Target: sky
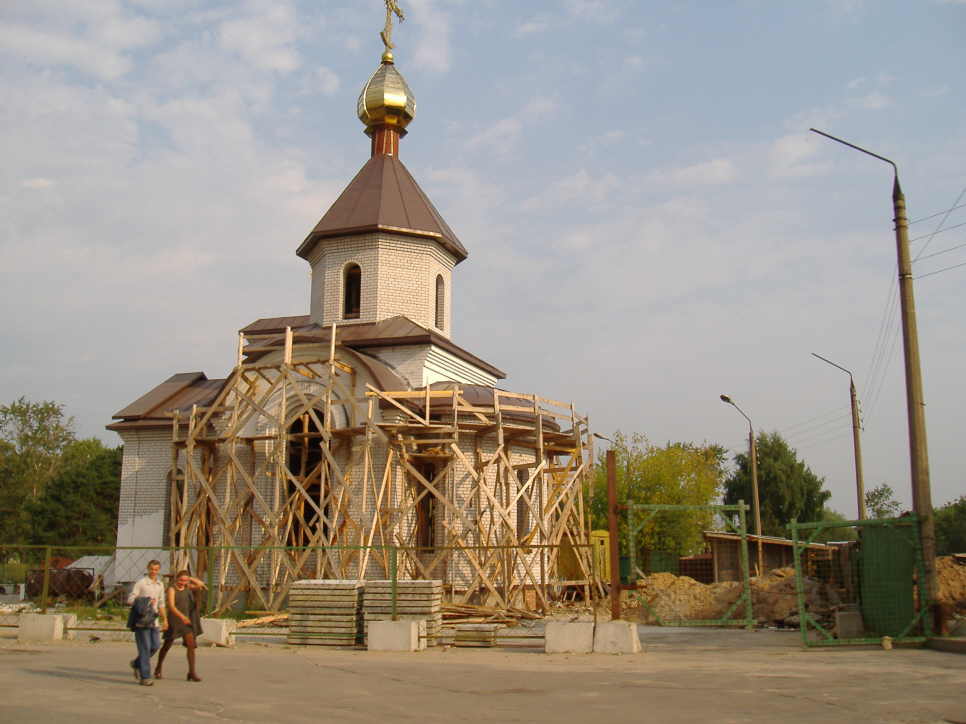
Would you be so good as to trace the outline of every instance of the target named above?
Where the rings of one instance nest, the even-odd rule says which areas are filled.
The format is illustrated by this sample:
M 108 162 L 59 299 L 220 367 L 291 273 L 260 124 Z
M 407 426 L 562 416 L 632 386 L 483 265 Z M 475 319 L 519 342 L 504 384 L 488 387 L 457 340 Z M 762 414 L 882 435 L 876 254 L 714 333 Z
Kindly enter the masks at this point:
M 408 19 L 394 30 L 396 64 L 417 97 L 417 113 L 399 155 L 471 253 L 453 274 L 453 341 L 507 372 L 506 388 L 575 402 L 599 433 L 644 432 L 653 442 L 690 441 L 744 450 L 748 423 L 718 396 L 727 392 L 762 432 L 779 431 L 832 492 L 831 507 L 851 518 L 857 514 L 847 375 L 811 356 L 814 351 L 854 371 L 863 410 L 862 448 L 867 489 L 886 482 L 910 505 L 908 444 L 889 166 L 807 131 L 814 126 L 896 160 L 909 210 L 928 437 L 934 505 L 966 494 L 961 438 L 966 427 L 966 265 L 966 213 L 966 0 L 667 1 L 601 0 L 399 0 Z M 175 372 L 199 370 L 223 378 L 233 363 L 238 329 L 257 318 L 308 313 L 309 268 L 294 250 L 368 157 L 370 147 L 354 111 L 358 92 L 379 63 L 384 6 L 379 0 L 196 2 L 185 0 L 4 0 L 0 16 L 0 403 L 20 398 L 61 401 L 80 434 L 120 443 L 105 427 L 112 414 Z

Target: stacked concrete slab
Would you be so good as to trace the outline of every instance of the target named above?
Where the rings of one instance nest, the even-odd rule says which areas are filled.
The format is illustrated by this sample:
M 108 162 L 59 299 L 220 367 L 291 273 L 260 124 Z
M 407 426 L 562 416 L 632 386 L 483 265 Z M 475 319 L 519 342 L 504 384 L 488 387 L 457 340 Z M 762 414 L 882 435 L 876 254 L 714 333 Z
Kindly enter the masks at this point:
M 289 632 L 287 640 L 289 644 L 341 646 L 352 646 L 362 639 L 362 605 L 364 590 L 362 582 L 347 580 L 301 580 L 293 583 L 289 592 Z
M 396 611 L 398 620 L 426 621 L 426 645 L 436 646 L 442 627 L 442 580 L 399 580 L 397 584 L 397 594 Z M 392 619 L 392 582 L 388 580 L 371 580 L 365 582 L 366 588 L 363 606 L 364 617 L 366 625 L 371 621 L 383 621 Z

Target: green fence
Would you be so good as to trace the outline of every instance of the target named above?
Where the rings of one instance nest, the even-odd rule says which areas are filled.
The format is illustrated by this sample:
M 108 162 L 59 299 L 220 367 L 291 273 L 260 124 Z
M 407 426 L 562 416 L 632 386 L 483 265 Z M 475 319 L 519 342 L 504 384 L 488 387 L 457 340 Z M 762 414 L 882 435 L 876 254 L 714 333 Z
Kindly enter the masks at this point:
M 789 527 L 793 539 L 799 614 L 803 644 L 807 646 L 826 646 L 882 643 L 886 636 L 896 643 L 922 643 L 931 633 L 930 603 L 924 581 L 924 569 L 917 516 L 909 515 L 899 518 L 841 522 L 790 523 Z M 802 560 L 805 550 L 825 529 L 849 527 L 855 530 L 855 540 L 831 544 L 824 560 Z
M 167 582 L 182 567 L 206 583 L 207 591 L 199 602 L 202 615 L 242 618 L 287 610 L 289 588 L 294 581 L 305 579 L 353 579 L 364 556 L 370 565 L 365 579 L 391 581 L 391 614 L 395 618 L 399 605 L 398 582 L 417 579 L 443 580 L 443 604 L 472 604 L 546 611 L 550 603 L 577 597 L 593 597 L 601 593 L 590 544 L 570 545 L 579 555 L 572 556 L 583 580 L 575 580 L 575 571 L 567 570 L 563 581 L 558 546 L 532 544 L 524 547 L 503 545 L 411 547 L 392 546 L 270 547 L 249 546 L 180 548 L 144 547 L 0 545 L 0 587 L 7 586 L 18 593 L 1 599 L 0 604 L 15 604 L 22 589 L 32 610 L 73 612 L 98 623 L 84 623 L 76 631 L 115 631 L 126 621 L 128 584 L 142 576 L 151 560 L 162 562 L 162 578 Z M 0 627 L 17 627 L 20 613 L 0 608 Z M 495 570 L 502 576 L 499 582 L 490 574 Z M 248 632 L 244 635 L 274 635 Z
M 643 619 L 665 626 L 741 626 L 751 629 L 754 625 L 749 569 L 746 522 L 747 505 L 740 501 L 737 505 L 715 505 L 631 504 L 627 506 L 627 529 L 626 552 L 630 562 L 630 581 L 633 585 L 634 596 L 645 615 Z M 735 561 L 726 576 L 718 568 L 718 561 L 708 556 L 704 579 L 717 583 L 714 590 L 697 582 L 691 583 L 684 577 L 669 579 L 648 574 L 678 572 L 678 552 L 661 550 L 655 546 L 653 539 L 660 541 L 661 531 L 680 528 L 681 516 L 697 516 L 707 522 L 707 529 L 714 523 L 737 536 Z

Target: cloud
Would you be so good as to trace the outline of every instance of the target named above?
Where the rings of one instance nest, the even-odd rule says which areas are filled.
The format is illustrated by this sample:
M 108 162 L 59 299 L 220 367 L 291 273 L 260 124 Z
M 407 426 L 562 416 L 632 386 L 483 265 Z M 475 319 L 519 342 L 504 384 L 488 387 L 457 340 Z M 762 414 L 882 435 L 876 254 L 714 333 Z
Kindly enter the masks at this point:
M 294 6 L 289 2 L 274 0 L 249 0 L 233 19 L 222 22 L 218 31 L 219 43 L 223 49 L 233 51 L 259 69 L 283 72 L 291 72 L 300 66 L 300 59 L 295 47 L 297 25 Z
M 809 132 L 802 132 L 783 136 L 772 143 L 767 151 L 770 175 L 774 177 L 798 177 L 818 175 L 827 171 L 829 167 L 827 163 L 812 162 L 813 158 L 817 155 L 822 141 L 817 135 Z
M 514 30 L 515 37 L 524 37 L 545 32 L 550 26 L 549 20 L 544 16 L 537 16 L 526 20 L 519 24 Z
M 513 115 L 500 119 L 470 138 L 467 142 L 467 148 L 474 149 L 487 149 L 494 152 L 498 157 L 505 158 L 511 155 L 515 150 L 521 138 L 526 125 L 543 120 L 557 109 L 558 105 L 557 101 L 549 97 L 539 96 L 529 101 L 523 108 Z
M 607 173 L 595 177 L 585 169 L 581 169 L 557 180 L 546 189 L 524 201 L 521 208 L 525 211 L 534 211 L 551 209 L 577 202 L 584 206 L 594 206 L 607 202 L 621 186 L 621 182 L 615 174 Z
M 407 16 L 407 23 L 411 21 L 418 27 L 420 32 L 415 45 L 414 66 L 435 72 L 447 72 L 450 67 L 450 19 L 448 14 L 439 8 L 435 0 L 411 0 L 412 10 Z
M 317 69 L 316 74 L 318 81 L 319 90 L 325 95 L 333 95 L 340 89 L 340 80 L 337 74 L 333 71 L 326 67 L 322 66 Z
M 695 184 L 700 185 L 711 185 L 727 183 L 736 179 L 738 175 L 735 165 L 730 159 L 718 158 L 704 162 L 680 168 L 660 171 L 661 178 L 666 179 L 676 184 L 687 185 Z
M 892 105 L 892 99 L 880 91 L 876 90 L 865 95 L 851 99 L 851 104 L 866 110 L 880 110 L 888 107 Z

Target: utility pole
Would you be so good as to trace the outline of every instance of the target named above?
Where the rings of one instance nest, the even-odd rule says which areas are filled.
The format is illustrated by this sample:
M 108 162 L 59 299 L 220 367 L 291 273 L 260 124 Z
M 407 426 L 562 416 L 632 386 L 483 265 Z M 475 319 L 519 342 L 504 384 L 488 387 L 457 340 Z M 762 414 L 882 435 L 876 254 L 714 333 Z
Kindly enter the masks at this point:
M 840 365 L 824 357 L 813 352 L 813 356 L 847 373 L 850 380 L 850 397 L 853 435 L 854 462 L 856 482 L 857 510 L 859 520 L 865 520 L 867 516 L 864 495 L 864 485 L 860 438 L 860 419 L 856 389 L 852 372 Z
M 609 550 L 611 581 L 610 593 L 611 599 L 611 612 L 612 620 L 621 620 L 621 590 L 619 552 L 616 477 L 616 457 L 614 449 L 610 448 L 606 453 L 606 461 L 608 508 Z
M 749 425 L 749 450 L 752 487 L 753 507 L 755 522 L 755 531 L 757 539 L 757 552 L 756 575 L 762 575 L 765 571 L 765 563 L 763 555 L 763 548 L 757 468 L 757 449 L 752 421 L 728 395 L 720 394 L 721 401 L 734 407 L 747 421 Z
M 892 160 L 813 128 L 813 132 L 890 164 L 894 172 L 894 181 L 892 194 L 898 263 L 898 279 L 903 337 L 911 477 L 914 510 L 919 520 L 921 544 L 925 568 L 926 588 L 930 599 L 934 601 L 938 592 L 935 565 L 936 543 L 928 460 L 922 380 L 908 235 L 908 224 L 905 199 L 899 182 L 897 165 Z

